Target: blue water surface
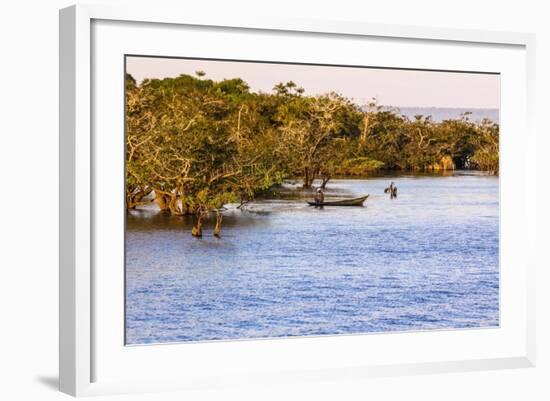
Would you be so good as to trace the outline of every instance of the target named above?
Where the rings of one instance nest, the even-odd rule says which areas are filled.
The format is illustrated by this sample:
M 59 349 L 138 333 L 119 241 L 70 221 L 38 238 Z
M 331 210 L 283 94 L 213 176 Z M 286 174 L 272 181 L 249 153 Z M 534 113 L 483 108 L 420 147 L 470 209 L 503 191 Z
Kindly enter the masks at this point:
M 499 325 L 499 206 L 498 177 L 456 171 L 450 176 L 407 176 L 329 181 L 326 199 L 370 195 L 364 207 L 326 207 L 322 210 L 308 207 L 302 199 L 261 201 L 248 206 L 247 211 L 240 211 L 230 204 L 225 216 L 221 240 L 213 237 L 211 227 L 206 225 L 203 239 L 191 237 L 189 219 L 161 215 L 153 208 L 131 212 L 127 219 L 126 250 L 126 343 L 134 344 L 384 332 L 419 330 L 492 327 Z M 392 201 L 382 190 L 393 180 L 398 188 L 398 198 Z

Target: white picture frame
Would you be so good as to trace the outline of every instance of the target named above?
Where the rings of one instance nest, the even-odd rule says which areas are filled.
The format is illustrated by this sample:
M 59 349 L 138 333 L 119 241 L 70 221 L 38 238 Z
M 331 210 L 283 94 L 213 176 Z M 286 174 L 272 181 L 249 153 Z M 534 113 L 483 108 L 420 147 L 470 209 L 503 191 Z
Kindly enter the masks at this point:
M 264 33 L 300 37 L 350 40 L 377 39 L 389 43 L 400 40 L 443 47 L 452 45 L 457 52 L 486 47 L 504 50 L 500 64 L 509 60 L 507 90 L 503 90 L 503 112 L 520 107 L 504 120 L 503 130 L 514 128 L 523 139 L 520 145 L 511 134 L 503 139 L 501 151 L 503 155 L 502 179 L 525 186 L 533 185 L 534 177 L 525 173 L 535 167 L 535 134 L 532 126 L 534 107 L 534 34 L 493 32 L 402 26 L 377 25 L 359 22 L 300 20 L 250 16 L 237 20 L 228 20 L 218 15 L 187 15 L 184 10 L 167 10 L 78 5 L 60 11 L 60 382 L 60 391 L 76 396 L 124 392 L 216 387 L 245 384 L 251 381 L 269 383 L 440 372 L 529 367 L 535 364 L 535 292 L 534 274 L 536 259 L 530 255 L 535 242 L 535 199 L 525 194 L 513 195 L 505 187 L 500 196 L 505 206 L 501 231 L 514 225 L 521 233 L 521 239 L 506 231 L 506 250 L 501 252 L 502 261 L 518 270 L 504 270 L 508 280 L 503 283 L 502 306 L 517 304 L 509 318 L 498 331 L 460 331 L 379 335 L 342 336 L 306 339 L 263 340 L 187 345 L 154 345 L 124 349 L 123 339 L 115 343 L 120 327 L 111 330 L 107 326 L 123 318 L 115 306 L 111 317 L 106 317 L 104 303 L 94 299 L 95 291 L 105 291 L 113 305 L 121 305 L 116 292 L 124 293 L 115 276 L 107 287 L 109 276 L 94 270 L 104 259 L 98 254 L 97 241 L 103 211 L 95 195 L 102 185 L 97 160 L 112 160 L 108 167 L 123 168 L 109 142 L 97 142 L 93 128 L 118 121 L 112 129 L 117 132 L 124 125 L 118 114 L 100 121 L 101 111 L 91 99 L 107 95 L 91 85 L 95 73 L 103 83 L 101 61 L 122 54 L 117 45 L 125 42 L 124 31 L 137 34 L 145 26 L 157 26 L 158 38 L 165 37 L 170 29 L 200 28 L 223 35 L 229 32 Z M 419 358 L 422 346 L 444 347 L 453 341 L 473 345 L 480 341 L 496 344 L 494 349 L 474 351 L 460 358 L 461 346 L 457 346 L 453 357 Z M 182 367 L 184 374 L 170 375 L 156 368 L 161 364 L 171 367 L 182 354 L 183 346 L 189 361 L 223 356 L 223 366 L 211 374 L 197 366 Z M 341 349 L 367 349 L 370 342 L 381 349 L 380 355 L 351 352 L 347 359 L 338 356 Z M 418 352 L 399 358 L 388 355 L 388 347 L 411 346 L 419 347 Z M 262 356 L 263 364 L 254 372 L 245 366 L 260 361 L 247 358 L 248 353 Z M 283 356 L 300 355 L 312 357 L 311 363 L 297 363 Z M 432 61 L 426 68 L 449 69 L 450 61 Z M 453 70 L 474 68 L 480 60 L 458 65 Z M 117 376 L 116 372 L 124 363 L 126 375 Z M 517 89 L 518 99 L 508 99 L 513 88 Z M 505 163 L 513 163 L 521 165 L 512 172 Z M 152 32 L 148 37 L 153 45 L 157 34 Z M 120 348 L 118 352 L 107 346 L 111 342 Z M 114 366 L 111 372 L 103 373 L 107 364 Z M 105 37 L 111 44 L 104 54 L 100 52 L 107 47 Z M 399 56 L 385 63 L 399 63 Z M 484 68 L 491 68 L 498 65 L 487 62 Z M 437 346 L 437 337 L 447 337 Z M 314 355 L 323 355 L 322 360 L 315 360 Z M 113 89 L 123 91 L 122 85 Z

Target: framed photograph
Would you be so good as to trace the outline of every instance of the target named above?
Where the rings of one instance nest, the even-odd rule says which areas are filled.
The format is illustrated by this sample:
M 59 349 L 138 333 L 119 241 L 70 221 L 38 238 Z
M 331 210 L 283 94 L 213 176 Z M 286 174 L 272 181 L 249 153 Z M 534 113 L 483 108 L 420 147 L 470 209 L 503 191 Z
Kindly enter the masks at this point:
M 534 199 L 528 190 L 534 186 L 535 138 L 531 125 L 534 95 L 534 37 L 528 34 L 484 32 L 340 22 L 247 17 L 237 21 L 218 16 L 92 6 L 74 6 L 60 11 L 60 390 L 73 395 L 204 388 L 241 385 L 534 366 Z

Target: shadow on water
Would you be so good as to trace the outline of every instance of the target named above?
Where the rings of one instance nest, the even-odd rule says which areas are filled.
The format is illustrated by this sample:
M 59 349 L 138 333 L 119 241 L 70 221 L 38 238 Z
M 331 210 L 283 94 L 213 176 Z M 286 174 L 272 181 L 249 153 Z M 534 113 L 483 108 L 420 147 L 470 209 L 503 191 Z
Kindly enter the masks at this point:
M 127 215 L 127 229 L 131 231 L 136 230 L 162 230 L 191 229 L 193 225 L 193 216 L 172 216 L 154 209 L 142 209 L 140 210 L 132 210 Z M 254 217 L 253 215 L 263 216 L 267 216 L 272 212 L 263 210 L 249 210 L 245 211 L 237 210 L 231 210 L 224 213 L 223 224 L 223 228 L 234 227 L 238 226 L 242 227 L 266 224 L 267 220 L 262 220 Z M 215 220 L 212 215 L 204 221 L 204 229 L 210 229 L 215 225 Z

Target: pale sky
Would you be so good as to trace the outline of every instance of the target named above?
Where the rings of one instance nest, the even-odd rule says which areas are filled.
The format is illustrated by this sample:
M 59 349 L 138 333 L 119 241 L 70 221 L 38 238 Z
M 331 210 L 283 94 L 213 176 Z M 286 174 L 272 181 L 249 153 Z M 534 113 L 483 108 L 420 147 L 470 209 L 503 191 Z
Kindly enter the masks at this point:
M 218 61 L 187 59 L 143 57 L 130 56 L 126 61 L 127 71 L 139 82 L 146 78 L 155 78 L 176 77 L 182 74 L 194 75 L 195 71 L 204 70 L 207 78 L 217 81 L 233 78 L 241 78 L 249 84 L 251 91 L 271 93 L 274 86 L 280 82 L 292 81 L 304 88 L 307 95 L 316 95 L 334 91 L 354 100 L 358 104 L 363 105 L 374 97 L 378 99 L 379 104 L 398 107 L 437 107 L 490 108 L 499 109 L 500 101 L 500 76 L 493 74 L 465 73 L 363 68 L 365 67 L 335 67 L 312 65 L 300 65 L 230 61 Z

